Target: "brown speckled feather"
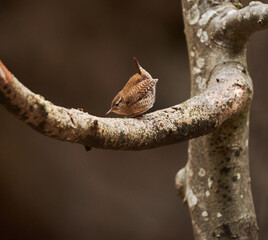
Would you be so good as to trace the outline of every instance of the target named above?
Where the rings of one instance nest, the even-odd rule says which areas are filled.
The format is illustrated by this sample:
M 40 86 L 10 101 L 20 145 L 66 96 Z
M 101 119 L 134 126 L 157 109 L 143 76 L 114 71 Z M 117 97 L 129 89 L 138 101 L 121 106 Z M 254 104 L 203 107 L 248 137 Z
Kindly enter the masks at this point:
M 106 113 L 113 112 L 119 114 L 126 115 L 132 117 L 138 116 L 150 109 L 153 105 L 155 101 L 156 85 L 159 79 L 153 79 L 150 74 L 141 67 L 136 59 L 134 58 L 138 69 L 138 73 L 137 73 L 131 77 L 121 91 L 117 94 L 113 100 L 111 105 L 111 109 Z
M 123 98 L 127 104 L 133 104 L 137 102 L 144 97 L 149 93 L 151 94 L 152 89 L 155 88 L 158 79 L 144 79 L 136 84 L 136 86 L 132 88 L 131 87 L 129 91 L 126 87 L 126 91 L 124 86 L 123 90 L 122 88 Z

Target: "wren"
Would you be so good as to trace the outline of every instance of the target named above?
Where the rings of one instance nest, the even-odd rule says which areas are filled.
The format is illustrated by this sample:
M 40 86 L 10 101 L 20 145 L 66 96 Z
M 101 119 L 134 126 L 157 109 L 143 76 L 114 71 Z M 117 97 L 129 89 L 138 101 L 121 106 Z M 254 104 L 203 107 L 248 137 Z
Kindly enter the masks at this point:
M 141 67 L 137 59 L 134 56 L 134 60 L 136 64 L 138 71 L 136 74 L 131 77 L 123 88 L 115 97 L 112 102 L 110 110 L 106 114 L 106 115 L 112 112 L 122 115 L 126 115 L 128 117 L 137 117 L 141 115 L 147 111 L 152 108 L 155 101 L 156 89 L 156 84 L 158 81 L 158 79 L 153 79 L 150 74 Z

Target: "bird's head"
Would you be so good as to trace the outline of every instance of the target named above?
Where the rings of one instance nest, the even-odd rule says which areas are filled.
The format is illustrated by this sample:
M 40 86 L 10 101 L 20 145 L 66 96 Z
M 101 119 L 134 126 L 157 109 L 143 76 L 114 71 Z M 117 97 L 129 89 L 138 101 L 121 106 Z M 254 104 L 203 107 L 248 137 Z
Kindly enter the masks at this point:
M 111 108 L 110 109 L 106 114 L 107 115 L 111 112 L 113 112 L 119 114 L 125 115 L 124 111 L 124 107 L 125 105 L 122 97 L 121 96 L 121 92 L 119 92 L 115 97 L 112 102 L 111 104 Z

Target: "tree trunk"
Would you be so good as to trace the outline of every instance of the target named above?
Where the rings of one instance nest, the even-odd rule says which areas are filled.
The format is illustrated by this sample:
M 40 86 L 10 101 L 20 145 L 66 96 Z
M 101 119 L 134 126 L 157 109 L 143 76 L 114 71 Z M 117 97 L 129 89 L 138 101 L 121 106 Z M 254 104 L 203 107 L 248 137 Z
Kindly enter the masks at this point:
M 245 108 L 237 117 L 226 122 L 215 131 L 202 137 L 190 140 L 188 151 L 188 162 L 185 168 L 178 172 L 176 182 L 179 192 L 187 201 L 191 216 L 195 239 L 245 239 L 252 240 L 258 239 L 258 229 L 252 195 L 249 168 L 248 142 L 250 102 L 253 90 L 251 80 L 248 74 L 246 59 L 246 44 L 251 31 L 248 25 L 248 31 L 235 25 L 239 18 L 237 7 L 240 7 L 239 3 L 209 1 L 191 1 L 183 0 L 183 6 L 185 27 L 191 71 L 191 97 L 195 96 L 206 89 L 225 80 L 224 76 L 233 79 L 234 83 L 237 79 L 244 78 L 249 85 L 250 96 L 248 104 Z M 249 9 L 247 15 L 240 15 L 241 25 L 254 16 Z M 258 18 L 254 24 L 262 24 L 262 18 Z M 234 14 L 231 21 L 230 14 Z M 236 27 L 240 31 L 235 31 Z

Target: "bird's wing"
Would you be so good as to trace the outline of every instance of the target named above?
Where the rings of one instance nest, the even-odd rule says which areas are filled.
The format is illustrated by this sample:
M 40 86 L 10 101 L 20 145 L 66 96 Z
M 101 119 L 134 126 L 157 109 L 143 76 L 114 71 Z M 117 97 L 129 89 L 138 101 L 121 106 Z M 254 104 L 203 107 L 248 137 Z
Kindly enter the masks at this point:
M 141 99 L 150 91 L 151 91 L 158 81 L 158 79 L 154 79 L 150 78 L 151 79 L 146 79 L 136 84 L 136 86 L 132 87 L 125 95 L 125 99 L 126 104 L 132 104 L 137 102 Z

